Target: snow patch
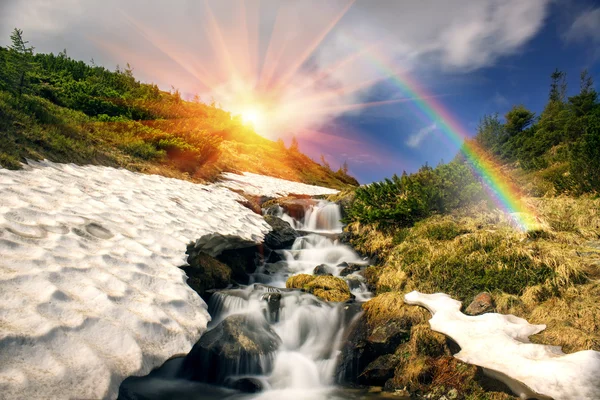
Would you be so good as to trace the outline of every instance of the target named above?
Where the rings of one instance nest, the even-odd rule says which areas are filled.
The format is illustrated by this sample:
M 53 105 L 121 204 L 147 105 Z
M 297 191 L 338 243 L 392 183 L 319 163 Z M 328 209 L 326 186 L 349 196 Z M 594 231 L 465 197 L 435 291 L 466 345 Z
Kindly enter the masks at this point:
M 590 350 L 567 354 L 563 353 L 560 347 L 529 343 L 529 336 L 541 332 L 547 326 L 529 324 L 526 320 L 515 316 L 490 313 L 477 316 L 468 316 L 460 312 L 461 303 L 442 293 L 424 294 L 414 291 L 405 295 L 404 299 L 407 304 L 419 305 L 428 309 L 433 315 L 429 322 L 432 330 L 445 334 L 454 340 L 461 347 L 461 351 L 453 356 L 464 362 L 480 366 L 489 375 L 506 383 L 516 395 L 524 399 L 528 398 L 566 400 L 600 400 L 600 352 Z
M 270 228 L 263 219 L 238 203 L 243 198 L 223 187 L 200 185 L 180 180 L 104 167 L 45 162 L 32 162 L 21 171 L 0 170 L 0 392 L 4 398 L 115 398 L 121 381 L 127 376 L 146 374 L 172 356 L 187 353 L 205 329 L 209 318 L 204 301 L 187 285 L 185 273 L 177 267 L 184 264 L 186 245 L 193 240 L 205 237 L 202 246 L 207 251 L 220 252 L 234 236 L 244 243 L 260 243 Z
M 272 197 L 283 197 L 292 194 L 313 196 L 335 194 L 339 192 L 338 190 L 280 179 L 256 174 L 244 171 L 243 175 L 228 173 L 222 174 L 223 181 L 218 184 L 233 190 L 240 190 L 250 195 Z

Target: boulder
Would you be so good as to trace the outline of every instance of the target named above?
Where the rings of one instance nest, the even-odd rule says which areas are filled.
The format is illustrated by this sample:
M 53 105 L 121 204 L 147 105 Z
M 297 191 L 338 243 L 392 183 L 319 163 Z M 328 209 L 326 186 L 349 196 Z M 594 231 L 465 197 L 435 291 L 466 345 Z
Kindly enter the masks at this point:
M 249 284 L 249 274 L 255 272 L 257 266 L 264 262 L 265 247 L 261 245 L 247 247 L 225 250 L 217 258 L 218 260 L 230 267 L 232 272 L 231 277 L 233 280 L 241 284 Z
M 329 267 L 325 264 L 321 264 L 317 266 L 316 266 L 313 271 L 313 275 L 318 276 L 332 276 L 331 271 L 330 273 Z
M 304 217 L 307 209 L 312 206 L 316 204 L 315 200 L 311 198 L 301 198 L 287 197 L 285 198 L 281 198 L 276 200 L 277 203 L 284 211 L 286 213 L 296 220 L 302 220 Z
M 407 328 L 406 323 L 398 319 L 391 319 L 374 327 L 367 339 L 368 342 L 377 354 L 382 354 L 393 353 L 400 344 L 407 341 L 410 336 L 410 328 Z
M 340 264 L 339 263 L 338 267 L 343 267 L 343 268 L 340 272 L 340 276 L 346 276 L 359 271 L 361 270 L 361 265 L 355 264 L 349 264 L 345 262 Z
M 281 340 L 263 317 L 258 318 L 248 315 L 231 315 L 202 336 L 185 358 L 179 375 L 187 379 L 210 383 L 223 384 L 227 377 L 234 375 L 256 375 L 269 373 L 272 368 L 272 362 L 275 352 L 281 344 Z
M 263 390 L 264 386 L 263 382 L 259 379 L 254 377 L 245 377 L 236 379 L 231 378 L 227 380 L 227 386 L 233 389 L 246 393 L 257 393 Z
M 474 300 L 470 304 L 465 310 L 465 314 L 473 316 L 495 311 L 495 305 L 492 298 L 490 294 L 485 292 L 482 292 L 475 296 Z
M 277 292 L 269 292 L 262 295 L 261 299 L 267 302 L 267 313 L 266 318 L 272 323 L 279 321 L 279 313 L 281 302 L 282 294 Z
M 339 383 L 351 384 L 356 383 L 358 377 L 369 363 L 375 358 L 366 340 L 369 329 L 365 314 L 361 314 L 361 316 L 354 320 L 345 333 L 344 339 L 336 370 L 336 378 Z
M 400 362 L 400 357 L 395 354 L 386 354 L 377 358 L 366 366 L 358 378 L 359 383 L 364 383 L 370 385 L 374 385 L 381 386 L 385 385 L 386 381 L 394 376 L 396 368 Z
M 272 231 L 265 236 L 264 243 L 271 249 L 277 250 L 291 247 L 293 244 L 296 238 L 300 236 L 298 232 L 292 228 L 290 224 L 278 217 L 270 215 L 265 215 L 264 218 L 267 223 L 272 227 Z
M 187 260 L 189 265 L 179 267 L 184 270 L 188 277 L 187 284 L 202 297 L 206 300 L 207 290 L 214 289 L 221 289 L 229 286 L 231 275 L 231 270 L 228 266 L 209 255 L 203 252 L 195 253 Z

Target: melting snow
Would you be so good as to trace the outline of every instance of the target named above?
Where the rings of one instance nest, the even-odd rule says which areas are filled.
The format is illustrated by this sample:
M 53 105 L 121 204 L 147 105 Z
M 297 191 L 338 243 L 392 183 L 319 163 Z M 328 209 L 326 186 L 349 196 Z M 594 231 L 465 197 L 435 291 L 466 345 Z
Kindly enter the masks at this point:
M 404 296 L 405 302 L 426 307 L 433 315 L 429 322 L 432 329 L 450 337 L 461 347 L 461 351 L 453 356 L 462 361 L 482 367 L 487 374 L 506 383 L 516 395 L 524 399 L 530 398 L 563 400 L 567 399 L 580 400 L 600 400 L 600 352 L 589 350 L 564 355 L 560 347 L 529 343 L 529 336 L 541 332 L 547 326 L 530 324 L 525 320 L 516 316 L 492 313 L 475 316 L 468 316 L 460 312 L 461 303 L 442 293 L 424 294 L 414 291 Z
M 338 190 L 295 182 L 246 172 L 241 175 L 226 172 L 222 176 L 226 179 L 219 184 L 233 190 L 240 190 L 255 196 L 278 197 L 287 196 L 291 194 L 315 196 L 320 195 L 325 195 L 338 193 Z
M 146 374 L 171 356 L 188 352 L 204 330 L 209 317 L 204 302 L 185 282 L 186 278 L 179 266 L 185 263 L 185 247 L 191 241 L 202 237 L 209 238 L 198 244 L 208 251 L 219 252 L 234 236 L 240 242 L 261 242 L 270 228 L 263 219 L 238 203 L 243 198 L 220 185 L 199 185 L 184 181 L 105 167 L 58 164 L 45 161 L 31 164 L 20 171 L 0 170 L 0 393 L 7 398 L 115 398 L 120 383 L 126 376 Z M 247 173 L 233 186 L 270 196 L 286 192 L 313 194 L 333 191 Z

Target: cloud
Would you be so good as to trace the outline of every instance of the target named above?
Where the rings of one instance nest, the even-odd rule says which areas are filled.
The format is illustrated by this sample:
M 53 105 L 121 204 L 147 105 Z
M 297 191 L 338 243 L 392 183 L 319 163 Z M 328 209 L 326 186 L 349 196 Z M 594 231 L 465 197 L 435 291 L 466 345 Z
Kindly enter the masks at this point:
M 40 51 L 57 52 L 66 47 L 70 56 L 110 67 L 130 61 L 138 78 L 157 83 L 163 90 L 175 86 L 183 93 L 201 93 L 206 100 L 214 99 L 233 113 L 240 113 L 249 104 L 260 102 L 260 108 L 266 115 L 261 131 L 272 138 L 308 129 L 316 129 L 343 114 L 374 110 L 355 105 L 364 101 L 388 100 L 392 97 L 373 99 L 373 88 L 385 86 L 390 75 L 400 70 L 415 75 L 426 72 L 433 77 L 445 71 L 465 73 L 496 63 L 499 58 L 519 51 L 540 29 L 544 22 L 550 0 L 456 0 L 443 2 L 435 0 L 331 0 L 267 0 L 255 1 L 231 0 L 182 0 L 175 3 L 155 0 L 5 0 L 0 0 L 0 43 L 6 43 L 13 25 L 24 29 L 26 38 Z M 381 60 L 390 64 L 382 69 Z
M 428 136 L 438 128 L 435 122 L 430 125 L 424 127 L 414 134 L 409 137 L 406 143 L 409 147 L 416 148 L 420 146 L 420 145 L 426 138 Z
M 508 99 L 504 96 L 498 92 L 497 91 L 491 99 L 491 103 L 496 106 L 499 107 L 505 107 L 509 105 L 510 103 Z
M 600 7 L 595 9 L 585 11 L 580 13 L 574 20 L 569 28 L 563 36 L 564 39 L 568 42 L 576 42 L 588 40 L 595 42 L 600 42 Z

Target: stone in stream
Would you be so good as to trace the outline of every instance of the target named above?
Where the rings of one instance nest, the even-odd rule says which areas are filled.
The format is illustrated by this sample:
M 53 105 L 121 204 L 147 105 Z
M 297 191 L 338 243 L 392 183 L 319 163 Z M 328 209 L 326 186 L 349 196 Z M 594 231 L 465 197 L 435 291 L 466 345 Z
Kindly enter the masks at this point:
M 321 264 L 317 266 L 316 266 L 313 271 L 313 275 L 318 276 L 332 276 L 332 274 L 329 268 L 326 264 Z
M 315 200 L 309 197 L 305 198 L 300 198 L 288 197 L 286 198 L 281 198 L 274 201 L 278 204 L 277 205 L 267 206 L 267 214 L 272 214 L 274 213 L 273 209 L 278 205 L 289 215 L 293 218 L 299 221 L 303 219 L 305 215 L 307 210 L 312 206 L 316 204 Z
M 400 357 L 395 354 L 386 354 L 377 358 L 366 366 L 358 378 L 359 383 L 365 383 L 369 385 L 374 385 L 381 386 L 385 385 L 386 381 L 394 376 L 395 370 L 400 361 Z
M 211 289 L 220 289 L 229 286 L 231 275 L 231 270 L 228 266 L 203 252 L 194 252 L 188 258 L 188 265 L 180 267 L 188 275 L 187 284 L 202 297 L 206 300 L 211 295 L 206 292 Z
M 262 295 L 261 299 L 267 302 L 267 311 L 268 315 L 266 316 L 269 322 L 274 323 L 279 321 L 279 314 L 280 306 L 282 295 L 281 293 L 274 292 L 270 292 Z
M 263 245 L 247 247 L 234 249 L 229 249 L 222 252 L 217 258 L 219 260 L 231 268 L 232 274 L 231 278 L 241 284 L 249 284 L 249 274 L 254 272 L 258 266 L 263 262 L 264 258 L 265 249 Z
M 264 386 L 263 382 L 259 379 L 254 377 L 244 377 L 239 379 L 232 378 L 228 378 L 226 382 L 227 386 L 233 389 L 246 393 L 257 393 L 263 390 Z
M 340 276 L 343 277 L 359 271 L 361 270 L 361 266 L 357 264 L 350 264 L 346 262 L 341 263 L 336 266 L 344 268 L 340 271 Z
M 264 318 L 241 314 L 236 314 L 228 317 L 212 329 L 204 334 L 185 358 L 179 374 L 182 378 L 204 382 L 221 384 L 225 383 L 226 378 L 235 375 L 249 375 L 268 374 L 272 368 L 273 355 L 281 344 L 281 340 Z
M 292 246 L 296 238 L 300 236 L 298 232 L 287 222 L 278 217 L 270 215 L 265 215 L 264 218 L 267 223 L 272 227 L 272 231 L 265 236 L 264 243 L 266 245 L 271 249 L 277 250 L 287 248 Z
M 495 311 L 495 306 L 492 298 L 490 294 L 485 292 L 482 292 L 475 296 L 474 300 L 471 303 L 465 310 L 465 314 L 473 316 Z

